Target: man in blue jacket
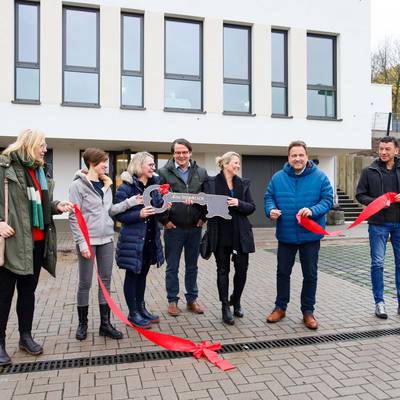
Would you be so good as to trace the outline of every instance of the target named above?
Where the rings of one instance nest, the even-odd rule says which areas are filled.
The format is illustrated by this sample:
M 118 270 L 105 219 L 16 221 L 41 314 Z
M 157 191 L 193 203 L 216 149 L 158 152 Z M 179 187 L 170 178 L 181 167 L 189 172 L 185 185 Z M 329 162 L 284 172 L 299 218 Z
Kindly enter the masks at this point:
M 311 218 L 321 226 L 325 226 L 325 216 L 333 204 L 333 190 L 328 178 L 313 162 L 308 160 L 307 145 L 302 141 L 293 141 L 288 148 L 288 163 L 272 177 L 264 197 L 266 217 L 277 221 L 276 234 L 278 241 L 277 266 L 277 295 L 275 303 L 275 308 L 267 318 L 267 322 L 274 323 L 285 317 L 287 305 L 290 299 L 290 278 L 297 250 L 299 253 L 303 276 L 303 282 L 301 296 L 301 309 L 305 326 L 310 329 L 317 329 L 318 324 L 314 316 L 315 297 L 317 285 L 317 270 L 318 256 L 322 235 L 315 234 L 301 227 L 297 222 L 296 215 Z

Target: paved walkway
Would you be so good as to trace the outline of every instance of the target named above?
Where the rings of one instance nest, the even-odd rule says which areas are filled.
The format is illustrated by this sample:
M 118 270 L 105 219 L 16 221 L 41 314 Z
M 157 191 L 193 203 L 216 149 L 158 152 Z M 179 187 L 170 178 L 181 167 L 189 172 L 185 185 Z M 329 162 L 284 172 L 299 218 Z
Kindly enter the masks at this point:
M 382 338 L 234 353 L 223 355 L 238 368 L 225 374 L 205 361 L 188 358 L 8 375 L 0 375 L 0 399 L 136 399 L 334 399 L 400 399 L 400 337 L 387 336 Z M 373 302 L 368 283 L 368 252 L 352 252 L 351 246 L 365 246 L 366 230 L 364 225 L 356 236 L 346 239 L 326 239 L 322 248 L 316 313 L 320 326 L 317 332 L 308 331 L 302 323 L 299 305 L 301 279 L 299 265 L 296 264 L 292 282 L 292 298 L 287 317 L 278 324 L 267 324 L 264 317 L 272 308 L 275 295 L 275 259 L 272 230 L 256 230 L 258 250 L 251 256 L 248 281 L 242 303 L 246 313 L 244 319 L 237 319 L 235 326 L 222 325 L 216 286 L 215 262 L 200 260 L 199 277 L 200 300 L 207 312 L 200 317 L 185 311 L 179 318 L 167 316 L 164 283 L 164 268 L 151 270 L 148 281 L 147 302 L 151 310 L 161 315 L 161 323 L 154 329 L 188 338 L 197 342 L 201 340 L 220 341 L 225 344 L 298 337 L 399 327 L 400 317 L 397 313 L 397 303 L 391 293 L 387 297 L 389 320 L 378 320 L 373 313 Z M 70 250 L 72 244 L 69 237 L 60 238 L 60 256 L 57 279 L 50 278 L 46 272 L 42 273 L 37 292 L 37 305 L 33 330 L 37 340 L 44 343 L 44 354 L 39 357 L 28 356 L 17 349 L 18 335 L 14 307 L 7 333 L 7 348 L 15 363 L 22 362 L 138 352 L 159 349 L 117 321 L 116 326 L 124 332 L 124 339 L 115 341 L 98 337 L 99 320 L 96 290 L 92 290 L 88 339 L 80 343 L 74 338 L 77 321 L 75 295 L 77 283 L 76 257 Z M 122 290 L 123 272 L 116 268 L 113 276 L 112 297 L 127 312 Z M 361 256 L 365 268 L 352 275 L 332 273 L 333 268 L 345 270 L 354 264 L 359 265 Z

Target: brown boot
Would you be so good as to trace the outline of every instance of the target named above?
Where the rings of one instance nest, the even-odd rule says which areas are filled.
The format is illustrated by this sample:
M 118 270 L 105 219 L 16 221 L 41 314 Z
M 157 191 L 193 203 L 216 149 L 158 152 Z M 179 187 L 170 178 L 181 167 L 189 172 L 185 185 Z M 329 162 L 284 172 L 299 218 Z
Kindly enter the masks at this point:
M 268 323 L 275 323 L 279 321 L 285 317 L 286 313 L 286 311 L 279 308 L 275 308 L 271 314 L 267 316 L 266 320 L 267 320 Z
M 169 315 L 176 317 L 177 316 L 181 314 L 181 309 L 178 307 L 176 302 L 173 302 L 169 303 L 167 311 Z
M 190 303 L 187 303 L 187 309 L 192 312 L 196 314 L 204 314 L 204 311 L 199 304 L 200 303 L 194 302 Z
M 312 313 L 307 313 L 303 314 L 303 320 L 304 324 L 308 329 L 315 330 L 318 328 L 318 324 L 317 321 Z

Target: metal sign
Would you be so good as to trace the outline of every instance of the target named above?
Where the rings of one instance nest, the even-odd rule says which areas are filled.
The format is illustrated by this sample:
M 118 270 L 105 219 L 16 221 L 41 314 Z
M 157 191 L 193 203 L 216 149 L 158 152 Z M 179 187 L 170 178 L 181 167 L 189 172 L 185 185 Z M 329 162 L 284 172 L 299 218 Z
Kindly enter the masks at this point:
M 168 206 L 168 203 L 191 201 L 194 203 L 207 206 L 207 211 L 206 217 L 210 218 L 218 216 L 227 219 L 231 219 L 228 208 L 228 196 L 200 193 L 195 194 L 191 193 L 179 193 L 169 192 L 163 196 L 163 203 L 161 207 L 157 208 L 151 204 L 151 193 L 156 190 L 159 190 L 160 185 L 151 185 L 143 192 L 144 205 L 153 207 L 156 213 L 161 213 L 167 210 Z

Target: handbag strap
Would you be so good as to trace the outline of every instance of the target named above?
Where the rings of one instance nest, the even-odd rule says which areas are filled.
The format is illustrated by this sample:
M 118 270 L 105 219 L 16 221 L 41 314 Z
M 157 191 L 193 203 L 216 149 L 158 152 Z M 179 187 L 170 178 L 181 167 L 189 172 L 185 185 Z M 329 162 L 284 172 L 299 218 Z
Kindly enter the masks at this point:
M 8 223 L 8 179 L 6 178 L 4 178 L 4 188 L 5 204 L 5 208 L 4 213 L 5 223 L 9 224 Z

